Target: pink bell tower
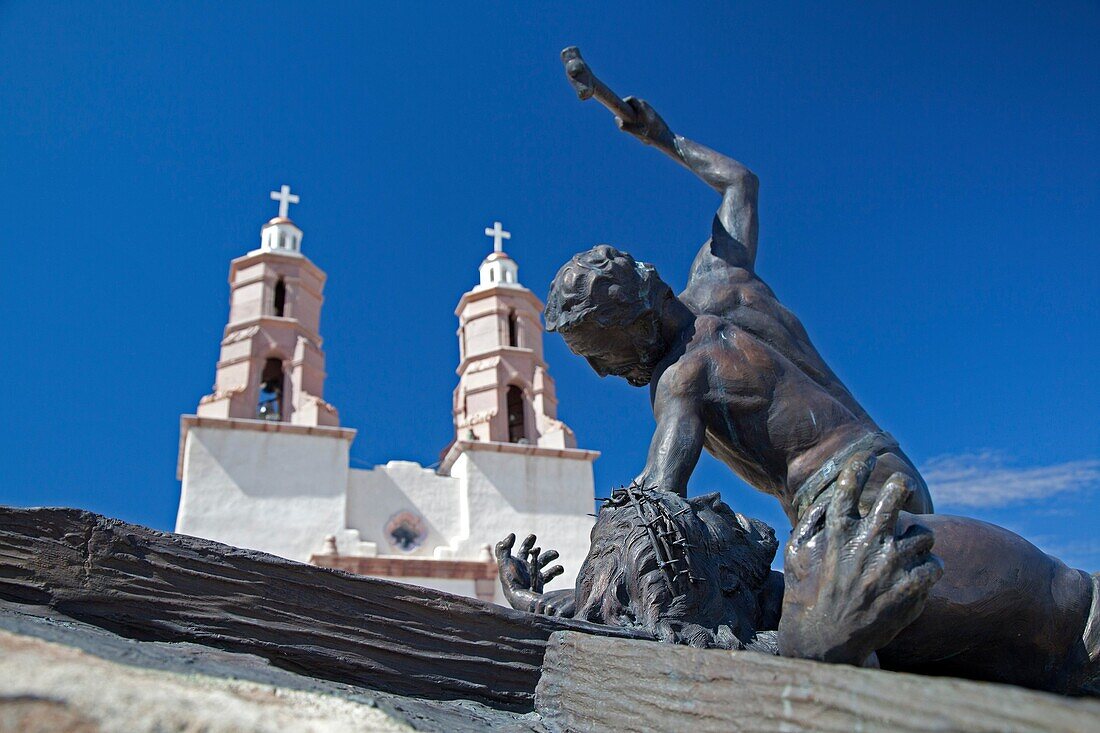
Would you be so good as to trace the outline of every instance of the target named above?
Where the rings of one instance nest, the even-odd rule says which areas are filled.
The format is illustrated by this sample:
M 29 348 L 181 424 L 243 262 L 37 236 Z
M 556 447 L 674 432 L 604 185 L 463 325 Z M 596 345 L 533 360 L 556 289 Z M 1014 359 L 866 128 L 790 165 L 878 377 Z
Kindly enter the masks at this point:
M 231 261 L 229 274 L 230 310 L 221 345 L 214 392 L 201 399 L 197 412 L 199 417 L 255 419 L 309 426 L 339 426 L 338 411 L 323 399 L 325 358 L 319 328 L 326 274 L 301 253 L 302 232 L 288 216 L 289 205 L 301 200 L 284 185 L 270 196 L 279 202 L 279 215 L 261 227 L 261 247 Z
M 522 444 L 552 448 L 576 448 L 573 431 L 557 419 L 557 401 L 554 384 L 543 356 L 541 315 L 543 308 L 541 300 L 518 282 L 518 264 L 503 251 L 503 241 L 511 237 L 498 221 L 484 232 L 494 240 L 494 250 L 479 266 L 480 283 L 461 297 L 456 310 L 459 321 L 458 335 L 460 348 L 459 383 L 454 392 L 453 409 L 456 441 L 475 441 Z

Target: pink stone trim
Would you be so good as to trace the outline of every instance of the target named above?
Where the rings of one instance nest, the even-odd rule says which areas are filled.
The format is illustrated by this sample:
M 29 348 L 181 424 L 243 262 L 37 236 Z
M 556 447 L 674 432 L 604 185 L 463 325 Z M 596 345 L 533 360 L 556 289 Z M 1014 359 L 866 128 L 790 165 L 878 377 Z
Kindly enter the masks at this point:
M 377 577 L 402 578 L 434 578 L 476 580 L 495 580 L 498 575 L 497 564 L 492 561 L 473 561 L 416 557 L 375 556 L 371 557 L 315 554 L 310 556 L 309 563 L 316 566 L 342 570 L 353 573 Z
M 450 470 L 459 456 L 466 451 L 479 451 L 507 453 L 560 458 L 593 462 L 601 455 L 599 451 L 580 449 L 558 448 L 549 448 L 531 444 L 479 441 L 457 440 L 449 446 L 439 466 L 438 473 L 448 476 Z
M 291 255 L 287 253 L 257 250 L 233 259 L 230 263 L 229 283 L 232 284 L 235 271 L 246 264 L 250 265 L 259 262 L 286 262 L 291 260 L 297 265 L 304 265 L 320 282 L 322 286 L 327 279 L 326 273 L 304 255 Z
M 501 296 L 511 298 L 519 297 L 529 300 L 540 313 L 544 306 L 540 299 L 532 292 L 523 286 L 513 285 L 497 285 L 481 289 L 477 288 L 463 293 L 455 310 L 455 315 L 459 317 L 467 304 L 495 296 Z

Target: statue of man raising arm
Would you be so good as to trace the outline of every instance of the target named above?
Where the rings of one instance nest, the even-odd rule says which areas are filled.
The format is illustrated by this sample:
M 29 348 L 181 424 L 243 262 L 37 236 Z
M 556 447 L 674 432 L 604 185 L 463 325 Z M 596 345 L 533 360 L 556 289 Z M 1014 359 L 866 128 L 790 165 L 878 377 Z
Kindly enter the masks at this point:
M 554 551 L 542 552 L 531 535 L 512 556 L 512 534 L 496 546 L 504 594 L 514 608 L 645 630 L 660 639 L 707 646 L 768 650 L 789 656 L 991 680 L 1074 694 L 1100 691 L 1100 576 L 1070 568 L 1005 529 L 963 517 L 933 514 L 927 487 L 898 444 L 869 417 L 819 356 L 797 318 L 783 307 L 755 272 L 758 181 L 742 164 L 673 133 L 647 103 L 621 99 L 592 75 L 574 48 L 565 50 L 566 71 L 583 99 L 592 95 L 615 112 L 621 128 L 685 165 L 723 196 L 711 235 L 693 262 L 686 290 L 675 296 L 652 267 L 606 245 L 575 256 L 554 278 L 545 319 L 600 375 L 615 374 L 638 386 L 649 384 L 657 423 L 644 471 L 631 485 L 615 491 L 602 507 L 592 532 L 592 546 L 572 590 L 545 592 L 543 585 L 562 571 Z M 767 525 L 734 513 L 716 494 L 685 499 L 688 480 L 704 447 L 754 486 L 778 497 L 795 528 L 785 550 L 785 575 L 770 569 L 777 538 Z
M 608 245 L 599 245 L 572 258 L 554 277 L 546 308 L 547 330 L 559 332 L 573 352 L 584 357 L 598 374 L 622 376 L 635 386 L 649 385 L 657 425 L 638 485 L 674 491 L 682 496 L 703 448 L 756 488 L 776 496 L 793 524 L 810 506 L 830 493 L 842 466 L 856 453 L 869 452 L 878 460 L 860 502 L 867 509 L 889 476 L 900 472 L 912 489 L 905 511 L 930 514 L 933 508 L 925 482 L 894 439 L 873 421 L 819 355 L 799 320 L 780 301 L 754 270 L 758 239 L 758 178 L 741 163 L 671 131 L 662 118 L 643 100 L 626 98 L 617 120 L 621 129 L 685 166 L 722 196 L 709 239 L 694 258 L 685 290 L 677 296 L 652 267 Z

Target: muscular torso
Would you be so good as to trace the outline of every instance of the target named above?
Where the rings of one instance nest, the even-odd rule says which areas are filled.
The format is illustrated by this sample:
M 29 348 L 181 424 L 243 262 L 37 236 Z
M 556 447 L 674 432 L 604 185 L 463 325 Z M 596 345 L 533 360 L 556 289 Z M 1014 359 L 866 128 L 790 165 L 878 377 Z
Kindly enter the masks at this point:
M 793 522 L 796 518 L 791 499 L 799 486 L 829 458 L 863 436 L 881 431 L 819 356 L 798 319 L 779 303 L 769 287 L 749 269 L 733 266 L 715 255 L 709 241 L 694 261 L 688 286 L 679 298 L 696 316 L 694 325 L 656 375 L 653 393 L 657 412 L 660 399 L 685 399 L 695 401 L 706 428 L 703 447 L 753 486 L 777 497 Z M 925 485 L 909 461 L 900 450 L 881 456 L 864 498 L 869 503 L 885 479 L 896 470 L 910 474 L 915 494 L 907 508 L 918 513 L 932 511 Z

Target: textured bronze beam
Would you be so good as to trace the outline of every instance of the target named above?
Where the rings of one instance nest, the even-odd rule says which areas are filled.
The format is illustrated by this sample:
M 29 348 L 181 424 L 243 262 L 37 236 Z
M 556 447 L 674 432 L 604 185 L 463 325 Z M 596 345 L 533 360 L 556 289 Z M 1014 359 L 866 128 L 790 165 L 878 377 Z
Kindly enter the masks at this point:
M 187 536 L 164 533 L 74 509 L 17 509 L 0 507 L 0 599 L 44 606 L 133 639 L 183 641 L 257 655 L 293 672 L 384 691 L 435 699 L 471 699 L 500 709 L 531 710 L 547 637 L 557 629 L 575 629 L 620 636 L 626 632 L 576 621 L 529 614 L 433 590 L 321 568 Z

